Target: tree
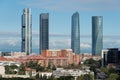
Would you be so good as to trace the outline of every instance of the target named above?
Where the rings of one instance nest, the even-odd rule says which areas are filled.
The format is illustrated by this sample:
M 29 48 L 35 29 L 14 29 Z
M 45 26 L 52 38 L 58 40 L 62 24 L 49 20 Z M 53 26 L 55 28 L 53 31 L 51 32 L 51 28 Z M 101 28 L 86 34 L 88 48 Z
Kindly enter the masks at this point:
M 109 74 L 109 72 L 107 68 L 105 67 L 101 67 L 101 69 L 105 74 Z
M 47 80 L 57 80 L 57 78 L 56 78 L 53 76 L 52 76 Z
M 36 79 L 38 79 L 40 78 L 39 74 L 40 73 L 36 74 L 35 78 L 36 76 Z
M 69 65 L 65 68 L 68 69 L 73 69 L 74 68 L 74 64 L 67 64 Z
M 42 80 L 42 75 L 39 75 L 39 79 Z
M 113 68 L 109 68 L 108 71 L 109 76 L 111 73 L 116 73 L 116 70 Z
M 52 70 L 56 70 L 56 66 L 54 64 L 52 67 Z
M 120 80 L 119 77 L 119 75 L 115 73 L 112 73 L 108 76 L 110 77 L 104 80 Z
M 33 69 L 36 69 L 36 72 L 40 71 L 44 71 L 44 67 L 42 67 L 39 63 L 38 65 L 38 61 L 29 61 L 28 65 L 26 66 Z
M 18 69 L 18 66 L 16 65 L 10 65 L 9 67 L 12 69 Z
M 93 80 L 94 79 L 92 75 L 90 74 L 85 74 L 84 76 L 84 80 Z
M 47 76 L 45 75 L 43 75 L 42 80 L 47 80 Z
M 80 75 L 82 76 L 78 76 L 77 80 L 84 80 L 84 75 Z
M 38 66 L 38 61 L 29 61 L 27 67 L 34 69 L 36 69 L 37 64 Z
M 7 64 L 5 67 L 5 74 L 9 74 L 10 72 L 10 70 L 9 72 L 10 68 Z
M 119 75 L 115 73 L 112 73 L 108 76 L 112 79 L 113 79 L 117 80 L 119 77 Z
M 22 63 L 19 68 L 19 73 L 20 75 L 24 75 L 25 73 L 25 65 Z
M 72 76 L 61 76 L 61 77 L 56 80 L 74 80 L 74 77 Z
M 92 66 L 90 65 L 97 67 L 95 68 L 100 68 L 101 66 L 101 60 L 95 60 L 91 58 L 84 61 L 84 63 L 85 65 L 90 66 Z
M 37 73 L 39 71 L 44 71 L 44 67 L 43 67 L 38 64 L 37 65 L 35 68 Z

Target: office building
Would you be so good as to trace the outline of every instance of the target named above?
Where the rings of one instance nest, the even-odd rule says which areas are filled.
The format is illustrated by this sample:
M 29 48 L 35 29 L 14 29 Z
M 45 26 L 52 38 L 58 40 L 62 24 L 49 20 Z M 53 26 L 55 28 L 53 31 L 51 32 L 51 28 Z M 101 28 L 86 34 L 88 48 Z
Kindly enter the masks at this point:
M 113 65 L 119 65 L 120 63 L 120 50 L 119 52 L 118 48 L 110 48 L 106 50 L 102 50 L 102 66 Z
M 28 54 L 32 53 L 32 27 L 31 14 L 31 10 L 29 8 L 25 8 L 23 11 L 22 18 L 22 33 L 21 31 L 22 35 L 21 38 L 22 36 L 22 40 L 21 51 L 26 53 L 26 55 L 30 55 Z
M 103 47 L 103 17 L 101 16 L 93 16 L 92 19 L 92 55 L 100 55 L 102 51 Z
M 49 14 L 47 13 L 44 13 L 40 14 L 40 54 L 42 50 L 46 50 L 49 49 Z
M 107 56 L 108 50 L 102 50 L 101 56 L 102 60 L 102 66 L 108 65 L 107 64 Z
M 73 14 L 72 17 L 72 24 L 71 28 L 72 26 L 71 31 L 71 48 L 75 54 L 79 54 L 80 52 L 80 34 L 79 21 L 79 13 L 77 12 Z

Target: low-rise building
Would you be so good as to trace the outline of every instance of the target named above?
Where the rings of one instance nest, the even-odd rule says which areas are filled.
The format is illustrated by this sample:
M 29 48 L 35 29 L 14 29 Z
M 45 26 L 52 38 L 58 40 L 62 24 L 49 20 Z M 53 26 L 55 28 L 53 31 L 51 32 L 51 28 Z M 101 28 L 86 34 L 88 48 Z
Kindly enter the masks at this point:
M 39 72 L 39 76 L 43 76 L 41 77 L 46 76 L 48 77 L 46 78 L 48 78 L 52 76 L 52 72 Z
M 57 78 L 61 77 L 62 76 L 70 76 L 77 77 L 82 75 L 89 74 L 93 75 L 94 78 L 94 72 L 93 72 L 89 70 L 85 70 L 73 69 L 66 69 L 66 70 L 62 68 L 58 68 L 54 71 L 53 71 L 52 75 Z
M 4 75 L 5 73 L 5 67 L 4 66 L 0 66 L 0 75 Z
M 69 64 L 75 64 L 75 65 L 79 64 L 80 60 L 80 56 L 76 54 L 75 55 L 72 51 L 72 49 L 65 49 L 61 50 L 43 50 L 41 54 L 41 56 L 43 56 L 45 60 L 43 61 L 47 64 L 44 65 L 47 66 L 50 64 L 51 65 L 55 65 L 56 67 L 59 66 L 67 66 Z

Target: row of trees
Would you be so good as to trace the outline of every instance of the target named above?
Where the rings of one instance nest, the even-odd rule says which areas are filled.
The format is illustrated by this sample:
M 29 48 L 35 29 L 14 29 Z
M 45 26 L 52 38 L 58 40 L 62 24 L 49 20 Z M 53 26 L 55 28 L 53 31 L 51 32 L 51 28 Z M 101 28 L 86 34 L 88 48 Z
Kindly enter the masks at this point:
M 28 78 L 0 78 L 0 80 L 34 80 L 36 79 Z
M 56 78 L 52 76 L 48 78 L 46 78 L 48 77 L 44 75 L 43 77 L 38 75 L 36 75 L 36 79 L 39 80 L 74 80 L 75 77 L 71 76 L 61 76 L 60 78 Z M 86 75 L 82 75 L 78 77 L 77 78 L 76 76 L 77 80 L 93 80 L 95 78 L 93 76 L 89 74 L 84 74 Z
M 36 69 L 36 72 L 41 71 L 49 71 L 47 72 L 54 70 L 56 70 L 56 66 L 53 64 L 54 65 L 48 64 L 48 67 L 46 68 L 42 66 L 39 64 L 38 65 L 38 61 L 29 61 L 26 65 L 26 67 L 34 69 Z

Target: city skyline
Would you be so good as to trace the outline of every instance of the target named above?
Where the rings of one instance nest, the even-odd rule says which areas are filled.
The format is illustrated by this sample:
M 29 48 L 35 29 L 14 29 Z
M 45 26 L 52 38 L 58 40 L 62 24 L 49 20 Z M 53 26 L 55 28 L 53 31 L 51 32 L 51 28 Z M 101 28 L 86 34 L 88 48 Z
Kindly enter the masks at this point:
M 80 22 L 81 30 L 80 28 L 81 40 L 81 44 L 80 44 L 82 51 L 83 49 L 86 50 L 91 49 L 91 35 L 92 27 L 91 20 L 91 16 L 103 16 L 104 20 L 103 25 L 104 23 L 103 30 L 103 47 L 105 48 L 112 47 L 116 47 L 120 48 L 120 34 L 119 29 L 120 23 L 119 25 L 120 17 L 119 0 L 112 1 L 112 0 L 107 1 L 109 0 L 103 1 L 105 0 L 97 1 L 94 0 L 90 1 L 86 1 L 78 0 L 80 1 L 69 0 L 71 1 L 66 0 L 65 2 L 69 4 L 61 4 L 64 2 L 63 0 L 59 1 L 52 0 L 54 1 L 33 0 L 29 1 L 30 0 L 23 0 L 19 1 L 17 0 L 11 1 L 5 0 L 1 0 L 0 3 L 0 7 L 1 11 L 0 16 L 0 24 L 1 28 L 0 33 L 0 51 L 6 51 L 4 50 L 13 51 L 20 51 L 21 43 L 21 18 L 22 10 L 27 7 L 27 8 L 31 8 L 32 12 L 32 21 L 33 45 L 33 49 L 38 49 L 39 47 L 39 40 L 38 36 L 39 32 L 39 14 L 42 13 L 51 13 L 49 14 L 50 18 L 49 17 L 50 29 L 49 31 L 50 35 L 50 48 L 55 49 L 68 48 L 72 47 L 70 45 L 71 37 L 70 39 L 71 31 L 71 15 L 76 11 L 78 11 L 80 15 Z M 112 8 L 111 6 L 112 4 Z

